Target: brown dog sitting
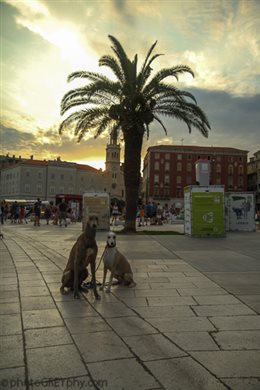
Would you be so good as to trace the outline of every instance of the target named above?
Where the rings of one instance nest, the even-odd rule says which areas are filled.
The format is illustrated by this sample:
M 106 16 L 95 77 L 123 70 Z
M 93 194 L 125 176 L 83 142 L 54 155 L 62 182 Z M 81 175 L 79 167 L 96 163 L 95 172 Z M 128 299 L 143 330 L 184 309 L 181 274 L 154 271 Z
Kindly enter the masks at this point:
M 125 256 L 121 253 L 120 253 L 116 247 L 116 236 L 114 232 L 109 232 L 107 238 L 107 244 L 104 252 L 103 261 L 104 266 L 103 277 L 103 282 L 99 290 L 103 290 L 105 286 L 107 271 L 108 270 L 111 272 L 109 282 L 106 291 L 108 294 L 111 290 L 111 285 L 114 276 L 117 279 L 119 284 L 128 285 L 126 286 L 132 287 L 137 286 L 133 279 L 133 275 L 131 267 Z
M 85 230 L 78 238 L 76 242 L 73 246 L 71 250 L 67 264 L 62 276 L 62 285 L 60 289 L 62 294 L 67 294 L 68 292 L 64 287 L 74 290 L 74 298 L 79 299 L 79 291 L 86 291 L 81 285 L 88 275 L 87 267 L 90 263 L 91 268 L 93 289 L 96 300 L 100 298 L 97 292 L 96 283 L 95 270 L 96 260 L 98 249 L 95 237 L 98 220 L 96 216 L 90 216 L 89 220 L 86 225 Z

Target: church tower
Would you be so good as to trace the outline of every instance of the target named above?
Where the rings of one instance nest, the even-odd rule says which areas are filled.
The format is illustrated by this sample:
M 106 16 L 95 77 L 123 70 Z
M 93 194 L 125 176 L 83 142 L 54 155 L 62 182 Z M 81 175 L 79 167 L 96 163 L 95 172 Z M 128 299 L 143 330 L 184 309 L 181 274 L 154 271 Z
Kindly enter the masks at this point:
M 120 153 L 121 149 L 119 144 L 117 144 L 117 139 L 111 136 L 106 148 L 106 154 L 105 171 L 103 176 L 104 178 L 104 182 L 107 192 L 109 192 L 111 198 L 124 199 L 125 197 L 124 177 L 122 165 L 120 163 Z
M 112 138 L 110 135 L 110 141 L 106 148 L 106 164 L 105 162 L 106 167 L 105 170 L 108 171 L 112 172 L 113 171 L 119 171 L 120 169 L 120 145 L 118 144 L 117 143 L 115 138 Z

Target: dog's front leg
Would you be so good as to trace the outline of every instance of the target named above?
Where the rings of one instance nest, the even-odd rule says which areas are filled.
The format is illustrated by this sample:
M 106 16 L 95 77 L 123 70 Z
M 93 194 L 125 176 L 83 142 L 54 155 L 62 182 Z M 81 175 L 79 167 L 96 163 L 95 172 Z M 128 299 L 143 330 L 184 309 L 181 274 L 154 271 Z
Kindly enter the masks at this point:
M 103 280 L 102 284 L 100 288 L 100 292 L 101 290 L 102 292 L 105 287 L 106 278 L 107 272 L 107 268 L 104 264 L 103 276 Z
M 80 299 L 79 290 L 79 285 L 78 287 L 79 281 L 79 273 L 78 260 L 77 262 L 78 256 L 77 258 L 78 254 L 76 250 L 74 262 L 74 285 L 73 283 L 74 291 L 74 298 L 76 299 Z
M 112 267 L 109 280 L 108 287 L 106 290 L 107 293 L 110 293 L 111 291 L 111 287 L 114 274 L 114 270 Z

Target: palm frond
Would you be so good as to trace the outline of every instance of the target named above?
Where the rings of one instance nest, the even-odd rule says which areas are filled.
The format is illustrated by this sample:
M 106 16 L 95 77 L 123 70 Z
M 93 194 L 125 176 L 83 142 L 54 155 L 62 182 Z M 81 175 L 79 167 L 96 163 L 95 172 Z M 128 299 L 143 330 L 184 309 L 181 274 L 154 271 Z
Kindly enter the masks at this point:
M 111 81 L 107 77 L 101 74 L 96 72 L 81 71 L 78 71 L 71 73 L 68 77 L 67 81 L 69 82 L 77 78 L 82 78 L 87 79 L 93 81 Z
M 125 82 L 124 73 L 123 73 L 117 60 L 113 57 L 108 55 L 103 55 L 99 60 L 99 66 L 106 66 L 110 68 L 118 79 L 119 79 L 122 84 Z
M 166 136 L 167 134 L 167 130 L 163 123 L 157 115 L 154 115 L 154 119 L 161 125 L 165 133 Z
M 131 66 L 131 62 L 125 52 L 122 46 L 118 40 L 114 37 L 110 35 L 108 35 L 108 36 L 112 43 L 112 49 L 116 55 L 120 63 L 121 68 L 124 74 L 125 80 L 129 80 L 129 73 Z

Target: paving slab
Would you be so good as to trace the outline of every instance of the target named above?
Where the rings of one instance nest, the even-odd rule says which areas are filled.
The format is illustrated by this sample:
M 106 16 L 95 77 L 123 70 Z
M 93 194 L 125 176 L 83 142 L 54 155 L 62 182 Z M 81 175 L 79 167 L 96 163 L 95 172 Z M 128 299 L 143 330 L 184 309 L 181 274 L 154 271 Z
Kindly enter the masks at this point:
M 254 311 L 247 306 L 243 304 L 232 304 L 226 305 L 220 304 L 218 305 L 209 305 L 193 306 L 193 309 L 198 316 L 204 316 L 208 317 L 219 316 L 232 316 L 237 315 L 235 316 L 244 315 L 251 315 L 256 314 Z
M 22 311 L 35 310 L 50 309 L 54 309 L 56 308 L 53 300 L 50 296 L 33 297 L 27 296 L 23 296 L 22 295 L 21 300 Z
M 240 331 L 234 330 L 236 331 L 224 331 L 213 333 L 212 332 L 212 336 L 216 341 L 222 350 L 256 350 L 260 351 L 260 334 L 259 330 L 246 330 Z
M 256 329 L 260 330 L 260 316 L 258 315 L 246 315 L 244 316 L 224 316 L 214 317 L 210 318 L 210 320 L 218 330 L 252 330 Z
M 223 378 L 223 382 L 229 386 L 229 388 L 236 390 L 259 390 L 260 388 L 260 378 Z
M 137 356 L 143 361 L 147 361 L 154 360 L 171 358 L 183 356 L 186 356 L 187 354 L 166 338 L 160 334 L 150 334 L 148 335 L 144 335 L 125 337 L 123 338 L 126 343 Z
M 24 329 L 42 328 L 47 327 L 60 326 L 64 325 L 61 317 L 59 313 L 56 309 L 42 309 L 44 310 L 40 310 L 24 311 L 22 312 L 24 327 Z
M 158 383 L 157 379 L 151 375 L 148 371 L 146 367 L 142 366 L 136 359 L 119 359 L 121 360 L 104 361 L 104 362 L 88 364 L 89 371 L 95 382 L 105 380 L 106 382 L 106 388 L 116 390 L 134 390 L 148 390 L 157 389 L 161 388 L 160 383 Z
M 225 377 L 260 377 L 260 355 L 259 351 L 208 351 L 206 352 L 189 352 L 192 356 L 215 375 L 220 378 Z
M 19 367 L 11 368 L 1 369 L 0 374 L 0 379 L 1 389 L 13 389 L 26 388 L 25 379 L 26 378 L 25 373 L 25 366 L 21 366 Z
M 1 315 L 0 318 L 0 335 L 6 335 L 21 334 L 22 332 L 21 319 L 20 315 L 16 314 L 11 314 L 13 315 Z
M 19 302 L 15 302 L 11 303 L 10 302 L 6 303 L 0 303 L 0 315 L 7 314 L 19 314 L 20 312 L 20 306 Z
M 238 299 L 231 295 L 226 295 L 203 295 L 202 296 L 198 295 L 194 295 L 193 297 L 198 304 L 201 305 L 216 305 L 221 304 L 219 305 L 237 304 L 241 304 L 241 300 L 240 302 Z
M 239 298 L 242 301 L 259 314 L 260 314 L 260 291 L 258 295 L 253 294 L 249 295 L 240 295 Z
M 204 368 L 198 363 L 189 357 L 183 357 L 174 359 L 160 360 L 146 363 L 147 366 L 152 373 L 162 384 L 166 390 L 182 390 L 186 389 L 199 390 L 226 390 L 226 388 L 216 377 L 212 375 Z
M 39 296 L 49 296 L 49 291 L 47 287 L 37 286 L 31 286 L 27 287 L 21 286 L 20 288 L 21 296 L 25 297 L 26 296 L 36 297 Z
M 64 319 L 65 323 L 69 330 L 72 334 L 86 334 L 95 332 L 106 331 L 110 331 L 111 329 L 109 326 L 102 318 L 98 317 L 81 317 L 77 318 L 68 318 Z
M 133 357 L 133 355 L 123 341 L 111 330 L 110 331 L 102 332 L 102 331 L 94 333 L 89 334 L 89 338 L 88 336 L 82 337 L 82 334 L 74 334 L 73 338 L 79 349 L 81 353 L 83 358 L 86 363 L 125 358 Z
M 171 318 L 147 318 L 147 321 L 150 323 L 161 332 L 167 332 L 184 331 L 182 332 L 191 331 L 211 331 L 216 329 L 212 324 L 207 318 L 201 317 L 173 317 Z
M 190 306 L 184 305 L 182 306 L 164 306 L 158 307 L 160 306 L 148 307 L 139 307 L 135 308 L 135 310 L 141 317 L 146 318 L 159 318 L 180 317 L 194 317 L 195 315 L 193 311 L 191 310 Z
M 195 331 L 197 332 L 184 332 L 178 331 L 180 332 L 166 332 L 165 335 L 184 350 L 187 351 L 220 350 L 219 349 L 218 345 L 214 342 L 214 338 L 212 338 L 209 332 Z
M 23 342 L 23 336 L 21 335 L 12 335 L 10 336 L 0 336 L 1 353 L 0 356 L 0 369 L 5 368 L 10 368 L 14 367 L 23 366 L 24 365 Z
M 82 362 L 82 360 L 75 346 L 73 345 L 64 345 L 60 346 L 54 346 L 42 348 L 27 349 L 28 375 L 29 379 L 35 381 L 47 381 L 52 378 L 65 378 L 81 376 L 86 375 L 87 371 L 85 366 Z
M 134 316 L 135 314 L 131 309 L 126 307 L 123 303 L 119 302 L 106 303 L 102 303 L 102 299 L 101 302 L 94 302 L 93 306 L 98 313 L 103 317 L 105 318 L 122 317 Z
M 98 315 L 94 309 L 92 308 L 90 304 L 83 299 L 79 300 L 75 300 L 74 297 L 72 300 L 66 301 L 56 302 L 57 306 L 63 318 L 85 317 L 89 317 L 96 316 Z
M 25 342 L 26 348 L 34 348 L 50 346 L 55 346 L 59 345 L 72 344 L 72 340 L 66 327 L 63 326 L 35 329 L 29 329 L 24 331 L 25 338 Z
M 193 288 L 185 288 L 181 287 L 183 288 L 177 288 L 177 291 L 180 296 L 202 296 L 206 295 L 207 296 L 224 295 L 228 295 L 228 292 L 221 288 L 216 287 L 210 288 L 197 288 L 199 287 Z
M 135 291 L 135 295 L 137 298 L 144 297 L 168 297 L 170 293 L 171 296 L 179 296 L 179 295 L 176 288 L 172 288 L 169 292 L 168 288 L 166 289 L 161 289 L 155 288 L 153 289 L 141 290 L 137 290 Z
M 142 319 L 138 317 L 132 317 L 124 317 L 120 318 L 120 320 L 116 318 L 108 318 L 107 320 L 109 324 L 115 331 L 118 334 L 122 337 L 128 336 L 143 335 L 147 334 L 158 333 L 157 332 L 149 323 Z
M 164 306 L 185 305 L 196 305 L 196 301 L 191 297 L 189 296 L 185 297 L 177 296 L 168 296 L 164 297 L 149 297 L 147 298 L 149 306 Z

